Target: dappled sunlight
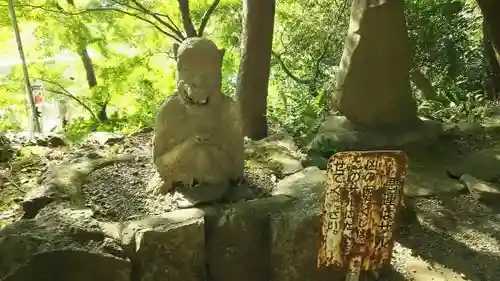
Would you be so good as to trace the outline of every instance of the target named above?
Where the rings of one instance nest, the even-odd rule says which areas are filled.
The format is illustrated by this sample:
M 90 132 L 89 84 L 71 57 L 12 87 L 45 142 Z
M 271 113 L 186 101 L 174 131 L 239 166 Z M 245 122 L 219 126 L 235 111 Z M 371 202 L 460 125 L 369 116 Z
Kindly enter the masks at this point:
M 392 0 L 180 0 L 176 1 L 142 0 L 123 1 L 71 0 L 0 0 L 0 280 L 33 281 L 33 274 L 46 274 L 49 279 L 82 281 L 187 280 L 297 281 L 318 279 L 318 250 L 323 235 L 319 222 L 329 212 L 323 206 L 358 205 L 348 176 L 341 191 L 324 203 L 329 157 L 340 151 L 403 150 L 409 158 L 402 198 L 400 218 L 396 242 L 385 281 L 434 280 L 499 281 L 500 271 L 500 65 L 496 56 L 499 52 L 499 23 L 484 6 L 487 1 Z M 350 217 L 346 215 L 341 227 L 330 233 L 329 244 L 349 245 L 337 235 L 347 235 Z M 387 201 L 380 201 L 369 224 L 391 220 Z M 375 230 L 369 239 L 374 248 L 379 235 Z M 366 264 L 366 248 L 358 247 Z M 327 271 L 325 280 L 338 279 Z M 353 258 L 358 253 L 338 251 Z M 368 200 L 378 201 L 381 193 Z
M 415 200 L 418 224 L 405 229 L 400 241 L 404 246 L 412 249 L 415 254 L 430 262 L 434 261 L 442 265 L 466 276 L 471 279 L 490 280 L 500 271 L 500 244 L 498 234 L 500 230 L 500 214 L 492 212 L 489 208 L 474 200 L 469 195 L 453 196 L 448 195 L 437 198 Z

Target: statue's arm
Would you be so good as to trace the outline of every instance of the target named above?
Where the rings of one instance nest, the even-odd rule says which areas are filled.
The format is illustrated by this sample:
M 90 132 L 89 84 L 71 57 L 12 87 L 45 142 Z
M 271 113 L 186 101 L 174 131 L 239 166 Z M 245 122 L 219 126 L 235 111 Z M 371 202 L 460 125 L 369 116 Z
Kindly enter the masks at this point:
M 167 147 L 168 143 L 167 140 L 169 140 L 171 136 L 169 131 L 171 130 L 170 126 L 175 126 L 170 118 L 174 113 L 176 109 L 174 96 L 168 96 L 164 101 L 158 109 L 156 119 L 156 124 L 155 135 L 153 141 L 153 160 L 162 155 Z
M 234 177 L 237 178 L 243 176 L 244 164 L 244 137 L 242 119 L 240 111 L 236 103 L 232 99 L 228 97 L 229 101 L 230 99 L 229 105 L 230 119 L 231 117 L 230 124 L 231 128 L 230 129 L 237 137 L 232 138 L 232 142 L 231 146 L 232 146 L 233 153 L 236 153 L 236 158 L 235 156 L 233 166 Z M 243 153 L 240 156 L 239 153 Z

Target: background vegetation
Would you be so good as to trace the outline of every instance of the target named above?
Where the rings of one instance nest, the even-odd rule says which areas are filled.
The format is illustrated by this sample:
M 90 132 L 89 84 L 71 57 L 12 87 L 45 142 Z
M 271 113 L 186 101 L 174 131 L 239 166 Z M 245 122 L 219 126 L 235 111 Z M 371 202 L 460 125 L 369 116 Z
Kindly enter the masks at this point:
M 71 107 L 73 118 L 64 132 L 74 140 L 93 130 L 121 131 L 127 133 L 154 126 L 155 112 L 162 100 L 174 90 L 175 67 L 171 45 L 180 40 L 174 31 L 184 25 L 178 1 L 132 1 L 110 0 L 105 3 L 99 3 L 92 0 L 62 1 L 46 0 L 16 1 L 16 9 L 31 78 L 37 82 L 43 82 L 46 93 L 45 99 L 64 100 Z M 272 126 L 286 130 L 302 143 L 306 142 L 325 116 L 329 115 L 333 76 L 339 64 L 349 21 L 350 1 L 338 0 L 281 0 L 277 2 L 268 101 L 268 116 Z M 424 75 L 432 85 L 436 96 L 431 99 L 415 89 L 421 115 L 445 121 L 472 121 L 481 117 L 481 109 L 487 97 L 483 90 L 483 81 L 489 74 L 485 56 L 486 45 L 483 39 L 482 16 L 476 3 L 471 0 L 406 0 L 406 14 L 413 55 L 414 69 Z M 0 0 L 0 109 L 4 117 L 0 119 L 0 131 L 27 130 L 28 111 L 26 107 L 21 65 L 17 61 L 18 57 L 6 0 Z M 204 34 L 226 50 L 223 65 L 223 87 L 226 94 L 234 95 L 239 63 L 242 8 L 239 0 L 222 0 L 217 6 L 207 23 Z M 202 24 L 204 16 L 214 3 L 206 0 L 191 0 L 189 8 L 195 28 Z

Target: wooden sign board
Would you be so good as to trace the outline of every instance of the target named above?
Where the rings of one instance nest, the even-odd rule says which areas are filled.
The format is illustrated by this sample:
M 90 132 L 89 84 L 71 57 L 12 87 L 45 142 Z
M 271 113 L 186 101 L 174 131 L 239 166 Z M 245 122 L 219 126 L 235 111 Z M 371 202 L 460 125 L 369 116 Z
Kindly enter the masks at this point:
M 327 179 L 321 230 L 322 238 L 318 256 L 318 269 L 324 280 L 341 281 L 376 280 L 380 273 L 390 265 L 394 240 L 394 231 L 397 224 L 397 215 L 403 192 L 403 187 L 407 169 L 407 155 L 400 151 L 362 151 L 358 152 L 341 152 L 334 155 L 330 158 L 327 169 Z

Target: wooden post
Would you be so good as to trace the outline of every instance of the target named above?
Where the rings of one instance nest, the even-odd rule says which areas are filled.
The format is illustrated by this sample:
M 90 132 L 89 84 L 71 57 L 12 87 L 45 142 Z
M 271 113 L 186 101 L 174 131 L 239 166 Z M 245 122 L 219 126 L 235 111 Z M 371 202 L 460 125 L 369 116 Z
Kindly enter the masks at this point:
M 403 186 L 407 169 L 407 157 L 402 151 L 366 151 L 364 152 L 340 152 L 330 158 L 327 170 L 327 182 L 324 203 L 321 232 L 322 238 L 318 256 L 318 272 L 321 280 L 340 281 L 376 280 L 384 270 L 390 267 L 395 236 L 394 232 L 398 224 L 398 212 L 403 194 Z

